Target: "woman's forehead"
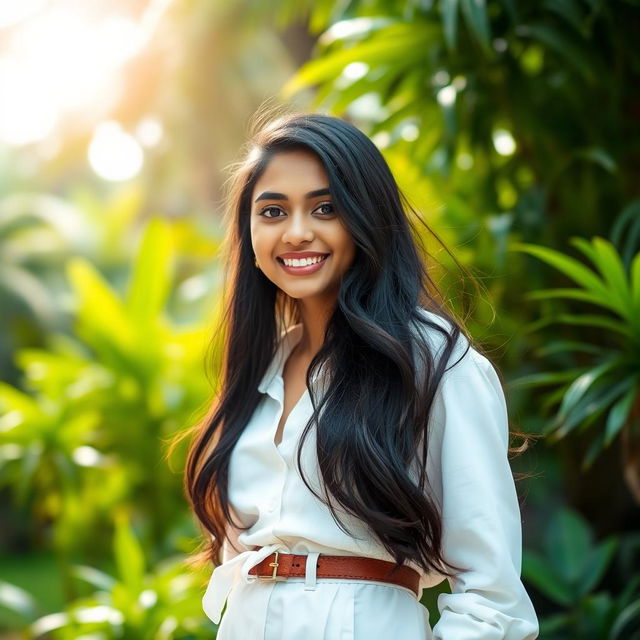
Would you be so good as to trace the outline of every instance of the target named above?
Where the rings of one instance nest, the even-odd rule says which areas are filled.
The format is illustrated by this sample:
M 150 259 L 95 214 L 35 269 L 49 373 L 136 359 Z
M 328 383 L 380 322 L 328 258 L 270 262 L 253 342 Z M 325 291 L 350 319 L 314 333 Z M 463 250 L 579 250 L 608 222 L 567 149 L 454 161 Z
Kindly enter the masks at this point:
M 320 159 L 313 152 L 301 150 L 279 152 L 270 159 L 261 175 L 254 185 L 252 201 L 263 192 L 272 192 L 288 194 L 297 194 L 307 195 L 309 191 L 325 188 L 329 186 L 327 173 Z

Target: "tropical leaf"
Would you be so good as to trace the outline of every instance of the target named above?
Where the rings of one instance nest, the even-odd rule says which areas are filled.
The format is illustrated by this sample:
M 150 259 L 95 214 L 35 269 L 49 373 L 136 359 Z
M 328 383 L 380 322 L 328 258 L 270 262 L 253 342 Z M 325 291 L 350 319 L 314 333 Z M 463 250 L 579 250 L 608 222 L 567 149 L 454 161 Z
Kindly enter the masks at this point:
M 638 379 L 636 376 L 634 385 L 626 392 L 622 398 L 615 403 L 608 415 L 607 422 L 605 428 L 605 434 L 604 447 L 608 446 L 618 433 L 626 421 L 633 405 L 634 400 L 640 392 L 638 385 Z
M 154 324 L 164 308 L 171 283 L 171 266 L 172 248 L 169 223 L 157 217 L 148 223 L 144 232 L 140 248 L 136 255 L 129 287 L 126 298 L 126 307 L 130 318 L 133 323 L 147 331 Z
M 610 640 L 637 640 L 638 636 L 638 630 L 640 627 L 640 598 L 637 599 L 625 607 L 615 621 L 612 628 L 609 636 Z
M 592 591 L 600 582 L 605 572 L 609 566 L 618 547 L 618 542 L 617 538 L 611 538 L 603 542 L 593 549 L 589 555 L 585 564 L 583 573 L 580 578 L 579 588 L 581 595 L 585 595 Z
M 635 318 L 640 317 L 640 251 L 633 259 L 631 265 L 631 280 L 632 296 Z
M 460 0 L 461 8 L 467 25 L 470 31 L 481 46 L 486 55 L 491 53 L 490 38 L 490 29 L 485 0 Z
M 37 602 L 28 592 L 21 588 L 7 582 L 0 581 L 0 605 L 8 609 L 17 613 L 21 616 L 28 619 L 33 617 L 38 608 Z
M 509 388 L 526 387 L 535 387 L 568 382 L 574 380 L 577 374 L 577 370 L 562 371 L 545 372 L 530 374 L 518 377 L 509 383 Z
M 625 318 L 629 320 L 633 318 L 633 307 L 630 289 L 623 263 L 618 253 L 611 243 L 602 238 L 594 237 L 591 244 L 582 238 L 573 238 L 570 242 L 588 256 L 597 267 L 605 282 L 609 285 L 610 295 L 614 296 L 617 302 L 617 306 Z
M 578 402 L 584 397 L 591 386 L 596 382 L 600 383 L 604 375 L 620 366 L 621 362 L 621 358 L 612 358 L 580 375 L 569 387 L 565 394 L 561 405 L 558 412 L 558 418 L 563 419 L 570 413 L 574 411 Z
M 631 328 L 624 323 L 605 316 L 593 314 L 585 314 L 579 315 L 566 313 L 562 313 L 555 316 L 551 316 L 547 319 L 549 323 L 555 322 L 572 325 L 581 326 L 588 326 L 598 328 L 605 329 L 616 334 L 620 334 L 626 338 L 636 339 L 636 336 Z
M 593 548 L 592 534 L 585 520 L 577 513 L 572 510 L 564 508 L 554 513 L 546 528 L 544 542 L 545 553 L 559 578 L 575 592 L 584 576 L 587 560 Z
M 528 300 L 544 300 L 557 298 L 572 299 L 590 303 L 605 308 L 619 314 L 621 306 L 619 302 L 614 302 L 610 299 L 606 299 L 589 291 L 583 289 L 571 288 L 554 288 L 552 289 L 545 289 L 528 292 L 523 297 Z
M 83 580 L 95 587 L 102 590 L 109 591 L 113 588 L 117 581 L 113 577 L 108 574 L 93 567 L 82 565 L 75 565 L 72 569 L 72 575 Z
M 558 575 L 552 566 L 539 554 L 530 550 L 524 550 L 522 557 L 522 573 L 526 580 L 538 589 L 547 597 L 556 603 L 565 606 L 570 606 L 574 599 L 574 595 L 571 589 Z
M 144 584 L 145 564 L 143 552 L 138 540 L 135 538 L 127 520 L 124 516 L 121 515 L 116 518 L 116 526 L 114 540 L 114 553 L 119 574 L 121 578 L 122 582 L 131 593 L 136 594 L 141 592 Z
M 441 0 L 440 5 L 440 10 L 443 26 L 443 32 L 445 41 L 449 49 L 453 52 L 457 46 L 458 15 L 459 7 L 459 0 Z
M 601 279 L 591 270 L 578 261 L 558 251 L 544 247 L 523 243 L 515 243 L 510 249 L 525 252 L 538 258 L 557 269 L 589 291 L 596 297 L 606 302 L 609 295 L 607 288 Z
M 607 351 L 598 345 L 590 343 L 566 340 L 555 340 L 539 347 L 535 351 L 536 357 L 542 358 L 562 352 L 572 353 L 576 352 L 590 354 L 600 356 Z
M 424 46 L 436 33 L 437 28 L 433 23 L 422 20 L 414 22 L 394 22 L 372 33 L 368 39 L 346 48 L 330 52 L 305 64 L 284 86 L 281 91 L 282 98 L 287 99 L 303 89 L 315 84 L 332 80 L 341 74 L 345 66 L 353 62 L 365 62 L 370 68 L 383 67 L 391 67 L 396 74 L 399 69 L 410 68 L 425 57 Z M 391 69 L 387 69 L 387 73 L 391 73 Z
M 135 345 L 135 335 L 127 312 L 123 304 L 109 284 L 89 262 L 81 258 L 74 258 L 69 261 L 67 269 L 68 278 L 78 301 L 78 306 L 76 310 L 78 321 L 77 331 L 88 344 L 104 353 L 110 350 L 114 345 L 122 353 L 133 350 Z
M 630 388 L 634 384 L 633 380 L 624 378 L 618 382 L 610 385 L 604 384 L 596 388 L 591 389 L 584 394 L 579 401 L 575 403 L 569 413 L 564 416 L 557 415 L 553 425 L 553 438 L 556 440 L 564 437 L 577 426 L 589 417 L 594 417 L 594 414 L 602 414 L 610 405 Z
M 619 248 L 625 265 L 629 266 L 634 258 L 638 253 L 640 249 L 640 199 L 636 199 L 627 205 L 616 217 L 610 233 L 610 238 L 613 245 Z

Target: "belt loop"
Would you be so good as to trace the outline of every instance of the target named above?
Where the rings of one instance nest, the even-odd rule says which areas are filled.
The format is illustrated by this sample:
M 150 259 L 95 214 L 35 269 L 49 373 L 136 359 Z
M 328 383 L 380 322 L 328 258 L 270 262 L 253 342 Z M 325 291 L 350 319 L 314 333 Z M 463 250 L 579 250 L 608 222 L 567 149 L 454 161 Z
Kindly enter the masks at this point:
M 315 590 L 317 582 L 317 561 L 320 554 L 317 552 L 310 552 L 307 556 L 306 562 L 305 577 L 305 590 Z

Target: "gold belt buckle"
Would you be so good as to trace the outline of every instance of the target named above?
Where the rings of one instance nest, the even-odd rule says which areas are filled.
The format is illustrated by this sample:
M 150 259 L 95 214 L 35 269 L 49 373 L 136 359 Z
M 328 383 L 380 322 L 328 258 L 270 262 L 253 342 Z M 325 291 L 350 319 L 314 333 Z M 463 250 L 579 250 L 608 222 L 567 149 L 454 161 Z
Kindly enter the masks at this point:
M 273 567 L 272 575 L 268 576 L 263 576 L 257 575 L 258 579 L 263 580 L 272 580 L 276 581 L 281 580 L 286 580 L 286 577 L 276 575 L 279 565 L 278 559 L 279 555 L 279 551 L 274 551 L 275 557 L 274 562 L 269 563 L 268 567 Z

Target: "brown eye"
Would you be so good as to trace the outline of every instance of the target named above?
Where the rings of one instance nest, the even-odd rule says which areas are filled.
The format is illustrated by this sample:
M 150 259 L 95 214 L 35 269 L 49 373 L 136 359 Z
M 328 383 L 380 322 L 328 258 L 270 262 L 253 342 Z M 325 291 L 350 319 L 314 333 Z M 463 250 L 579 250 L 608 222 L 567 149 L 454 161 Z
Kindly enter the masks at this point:
M 271 206 L 263 209 L 258 215 L 260 215 L 268 219 L 273 219 L 281 216 L 268 215 L 265 215 L 265 212 L 270 211 L 276 211 L 280 212 L 282 210 L 277 207 L 273 206 Z
M 321 203 L 317 209 L 315 210 L 321 210 L 320 213 L 324 215 L 331 215 L 336 212 L 335 211 L 333 204 L 329 202 L 325 202 L 327 203 Z

